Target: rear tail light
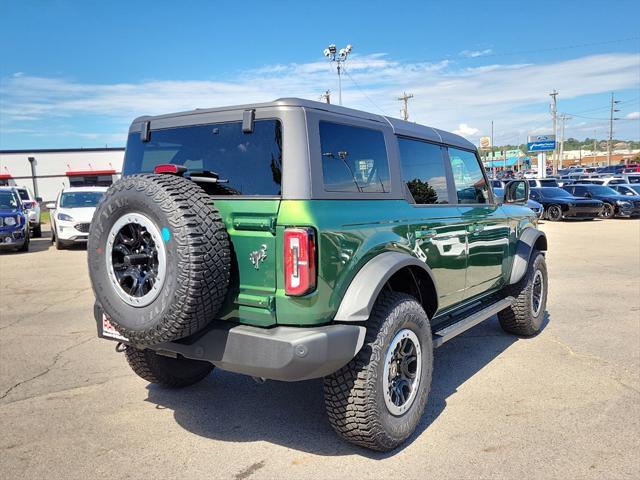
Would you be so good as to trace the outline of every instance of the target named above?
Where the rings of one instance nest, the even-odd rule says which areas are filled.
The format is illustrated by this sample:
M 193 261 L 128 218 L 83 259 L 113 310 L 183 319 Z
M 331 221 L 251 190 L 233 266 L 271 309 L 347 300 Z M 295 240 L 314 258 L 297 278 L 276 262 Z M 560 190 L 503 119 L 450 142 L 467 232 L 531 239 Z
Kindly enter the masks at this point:
M 293 296 L 299 296 L 304 295 L 314 290 L 316 286 L 316 240 L 314 228 L 286 228 L 284 234 L 285 283 L 285 294 Z
M 154 174 L 167 174 L 182 175 L 185 171 L 186 173 L 186 169 L 183 165 L 166 164 L 159 164 L 154 167 Z

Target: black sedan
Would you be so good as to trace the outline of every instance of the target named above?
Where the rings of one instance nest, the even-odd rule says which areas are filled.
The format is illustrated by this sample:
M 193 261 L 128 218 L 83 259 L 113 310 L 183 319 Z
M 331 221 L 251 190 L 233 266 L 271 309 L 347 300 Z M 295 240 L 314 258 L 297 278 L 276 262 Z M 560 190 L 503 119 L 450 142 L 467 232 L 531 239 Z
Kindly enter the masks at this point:
M 615 216 L 622 216 L 627 217 L 640 216 L 640 196 L 630 196 L 621 194 L 612 188 L 599 185 L 578 184 L 562 187 L 569 193 L 577 197 L 600 200 L 604 203 L 603 208 L 602 216 L 606 218 L 611 218 Z
M 551 221 L 559 221 L 565 218 L 573 218 L 592 219 L 597 217 L 601 214 L 603 207 L 603 202 L 596 200 L 575 197 L 565 190 L 557 187 L 530 188 L 530 198 L 540 203 L 544 206 L 545 214 L 545 218 Z

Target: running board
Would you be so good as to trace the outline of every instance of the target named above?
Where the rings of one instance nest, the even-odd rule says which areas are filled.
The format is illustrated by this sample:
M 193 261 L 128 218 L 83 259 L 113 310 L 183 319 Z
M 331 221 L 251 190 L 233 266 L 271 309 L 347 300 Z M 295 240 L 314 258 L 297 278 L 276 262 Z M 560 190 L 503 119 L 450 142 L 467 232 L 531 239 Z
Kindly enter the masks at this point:
M 512 305 L 514 298 L 509 296 L 489 305 L 454 322 L 437 331 L 433 335 L 433 343 L 435 349 L 449 340 L 457 336 L 481 322 Z

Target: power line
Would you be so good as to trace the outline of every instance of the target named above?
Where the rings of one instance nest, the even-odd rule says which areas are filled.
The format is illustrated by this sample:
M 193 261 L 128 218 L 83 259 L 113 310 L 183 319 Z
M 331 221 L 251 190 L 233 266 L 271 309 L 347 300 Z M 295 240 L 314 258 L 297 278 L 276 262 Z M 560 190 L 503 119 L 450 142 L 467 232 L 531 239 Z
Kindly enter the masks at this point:
M 389 116 L 380 106 L 371 99 L 356 81 L 350 74 L 347 69 L 343 69 L 344 72 L 348 77 L 355 85 L 362 94 L 368 99 L 370 103 L 386 116 Z

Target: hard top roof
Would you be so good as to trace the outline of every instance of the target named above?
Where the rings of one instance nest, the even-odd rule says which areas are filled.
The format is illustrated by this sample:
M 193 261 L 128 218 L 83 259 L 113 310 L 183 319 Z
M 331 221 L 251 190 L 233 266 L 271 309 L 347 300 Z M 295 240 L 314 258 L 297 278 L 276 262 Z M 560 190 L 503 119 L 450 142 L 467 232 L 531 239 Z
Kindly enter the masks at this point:
M 281 98 L 271 102 L 247 104 L 205 109 L 199 109 L 154 116 L 143 116 L 136 118 L 133 122 L 131 131 L 138 130 L 133 127 L 147 121 L 196 115 L 237 110 L 285 107 L 299 107 L 317 110 L 384 123 L 390 125 L 396 135 L 415 137 L 456 146 L 468 149 L 475 149 L 474 145 L 464 138 L 453 133 L 407 121 L 332 104 L 297 98 Z

